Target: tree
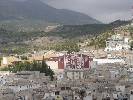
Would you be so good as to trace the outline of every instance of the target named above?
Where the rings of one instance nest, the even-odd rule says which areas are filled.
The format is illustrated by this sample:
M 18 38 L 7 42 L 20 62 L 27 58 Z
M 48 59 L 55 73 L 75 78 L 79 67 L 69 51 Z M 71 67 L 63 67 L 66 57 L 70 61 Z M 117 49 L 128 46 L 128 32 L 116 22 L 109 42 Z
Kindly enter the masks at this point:
M 131 41 L 130 45 L 130 49 L 133 50 L 133 41 Z
M 39 63 L 38 65 L 37 61 L 33 60 L 32 66 L 31 66 L 30 70 L 35 71 L 39 69 L 36 67 L 39 67 Z
M 44 74 L 48 75 L 46 74 L 48 69 L 48 65 L 46 63 L 44 59 L 44 56 L 43 56 L 41 70 L 42 68 L 41 72 L 46 73 Z
M 47 65 L 44 59 L 44 56 L 42 62 L 43 63 L 40 63 L 34 60 L 32 63 L 25 61 L 27 62 L 20 62 L 16 64 L 12 65 L 9 67 L 1 68 L 0 70 L 3 71 L 9 71 L 15 73 L 19 71 L 40 71 L 41 73 L 45 73 L 46 76 L 50 76 L 51 80 L 53 80 L 53 77 L 54 73 L 51 68 Z
M 54 73 L 52 69 L 50 68 L 51 67 L 47 65 L 43 56 L 42 63 L 42 64 L 40 72 L 46 73 L 45 74 L 46 76 L 50 76 L 51 80 L 53 80 L 53 77 Z

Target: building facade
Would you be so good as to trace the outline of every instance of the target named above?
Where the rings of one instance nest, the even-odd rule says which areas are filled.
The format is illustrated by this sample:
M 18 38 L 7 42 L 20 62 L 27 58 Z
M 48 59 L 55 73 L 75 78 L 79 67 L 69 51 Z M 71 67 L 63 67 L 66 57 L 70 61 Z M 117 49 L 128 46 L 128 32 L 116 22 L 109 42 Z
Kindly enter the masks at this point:
M 84 79 L 85 76 L 85 72 L 89 70 L 90 70 L 91 66 L 92 57 L 91 59 L 89 56 L 81 54 L 67 54 L 69 55 L 64 55 L 64 77 L 71 80 Z
M 108 52 L 113 51 L 126 50 L 130 49 L 129 40 L 129 39 L 124 37 L 119 34 L 115 34 L 117 35 L 113 35 L 110 39 L 109 37 L 106 41 L 106 46 L 105 51 Z

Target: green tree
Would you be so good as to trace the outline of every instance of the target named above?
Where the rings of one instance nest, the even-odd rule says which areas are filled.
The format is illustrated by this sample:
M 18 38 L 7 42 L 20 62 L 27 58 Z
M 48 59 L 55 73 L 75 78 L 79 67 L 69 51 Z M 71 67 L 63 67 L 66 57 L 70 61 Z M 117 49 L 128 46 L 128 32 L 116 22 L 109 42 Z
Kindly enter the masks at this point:
M 36 62 L 38 61 L 33 60 L 32 66 L 31 66 L 30 70 L 35 71 L 37 71 L 39 66 L 40 65 Z
M 42 62 L 41 71 L 39 71 L 45 73 L 46 76 L 50 76 L 51 78 L 52 81 L 53 79 L 54 72 L 51 70 L 50 66 L 47 65 L 45 61 L 44 56 Z
M 18 63 L 11 66 L 10 66 L 3 68 L 0 69 L 2 71 L 9 71 L 15 73 L 19 71 L 40 71 L 41 73 L 45 73 L 46 76 L 50 76 L 51 80 L 53 79 L 54 72 L 52 70 L 46 63 L 44 59 L 44 56 L 42 62 L 43 63 L 36 62 L 35 59 L 32 63 L 28 62 L 27 61 Z
M 44 72 L 47 76 L 48 66 L 45 61 L 44 58 L 44 56 L 43 56 L 41 69 L 41 72 Z
M 130 46 L 131 48 L 129 49 L 133 50 L 133 41 L 131 41 Z

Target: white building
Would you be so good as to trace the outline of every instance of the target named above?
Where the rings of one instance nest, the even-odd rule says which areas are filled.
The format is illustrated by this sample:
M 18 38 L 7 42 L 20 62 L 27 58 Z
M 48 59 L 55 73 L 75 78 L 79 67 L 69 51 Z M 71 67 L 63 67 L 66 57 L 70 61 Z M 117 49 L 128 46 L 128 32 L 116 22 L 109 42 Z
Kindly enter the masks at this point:
M 121 91 L 119 92 L 125 93 L 125 86 L 123 85 L 124 86 L 120 85 L 116 85 L 116 87 L 115 85 L 116 91 Z
M 116 63 L 125 64 L 125 61 L 123 59 L 111 58 L 113 59 L 109 58 L 104 58 L 106 59 L 94 59 L 92 60 L 98 64 L 98 65 L 105 64 L 112 64 Z
M 119 77 L 119 70 L 115 70 L 117 69 L 113 70 L 114 69 L 111 70 L 110 71 L 111 79 L 115 79 Z
M 8 63 L 7 58 L 5 57 L 3 57 L 3 62 L 1 62 L 5 65 L 9 64 Z
M 49 67 L 50 65 L 50 67 L 54 72 L 58 72 L 59 71 L 58 66 L 58 61 L 46 61 L 46 63 Z
M 77 71 L 73 70 L 75 71 L 68 71 L 65 73 L 65 77 L 68 79 L 73 80 L 84 79 L 84 71 L 78 70 Z
M 105 50 L 106 52 L 113 51 L 126 50 L 130 49 L 129 40 L 129 38 L 122 36 L 119 34 L 115 34 L 117 35 L 113 35 L 112 37 L 107 39 L 106 42 L 106 46 Z

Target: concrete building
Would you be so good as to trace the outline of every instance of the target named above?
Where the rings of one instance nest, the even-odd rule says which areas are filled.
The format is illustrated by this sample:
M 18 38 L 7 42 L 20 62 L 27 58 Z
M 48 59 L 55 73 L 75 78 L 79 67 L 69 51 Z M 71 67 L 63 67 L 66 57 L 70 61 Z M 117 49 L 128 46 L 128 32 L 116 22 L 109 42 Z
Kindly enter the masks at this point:
M 74 80 L 80 79 L 84 79 L 85 75 L 84 73 L 92 68 L 91 67 L 92 58 L 89 57 L 89 56 L 81 54 L 69 54 L 71 55 L 67 54 L 69 55 L 64 55 L 64 77 L 71 80 L 76 79 Z
M 113 51 L 126 50 L 130 49 L 129 40 L 129 38 L 127 38 L 119 34 L 115 34 L 117 35 L 113 35 L 110 39 L 109 37 L 106 41 L 106 46 L 105 51 L 108 52 Z
M 99 65 L 104 64 L 116 64 L 114 63 L 118 64 L 116 63 L 124 64 L 125 64 L 125 63 L 124 59 L 116 58 L 105 58 L 103 59 L 93 59 L 93 62 L 95 62 Z

